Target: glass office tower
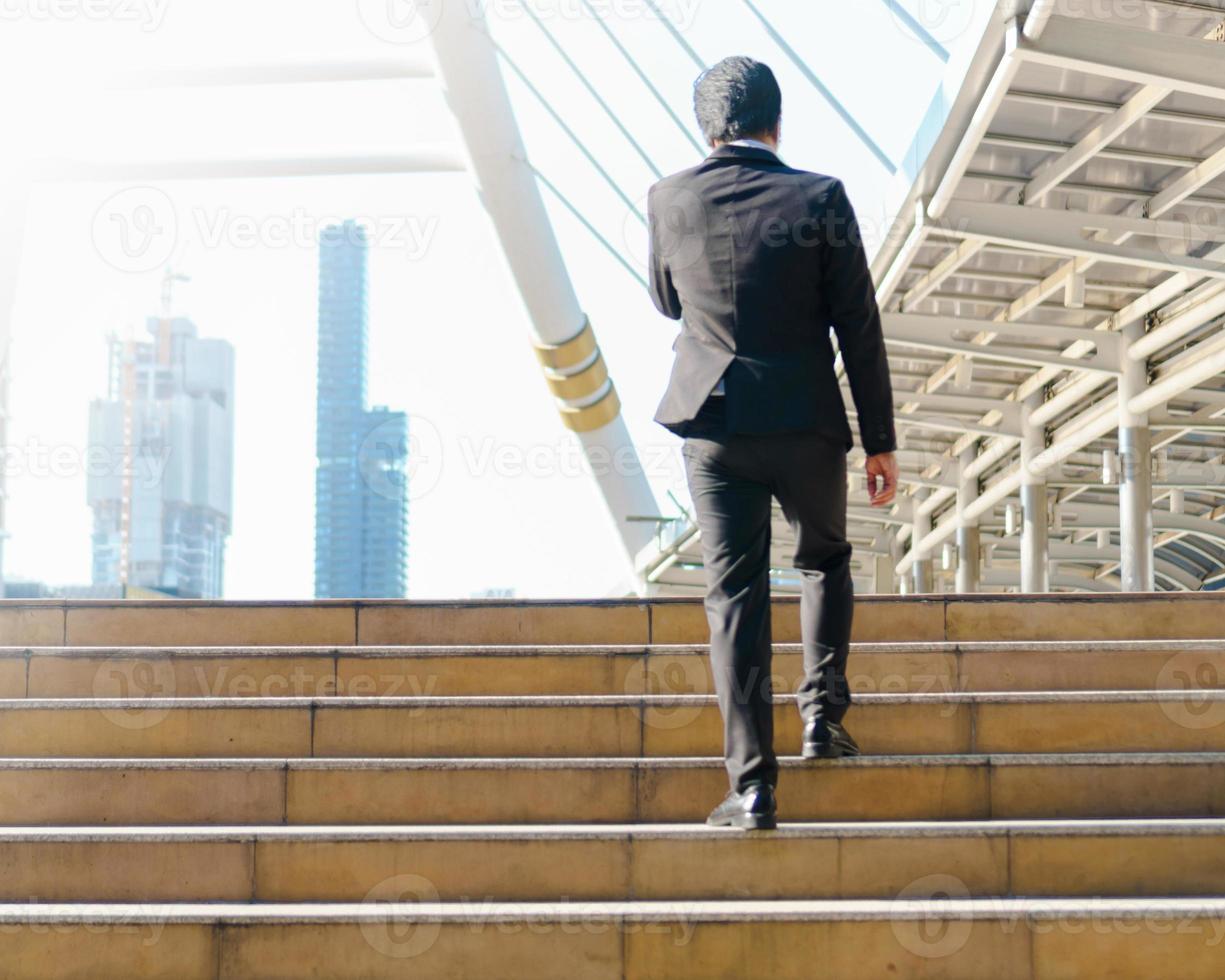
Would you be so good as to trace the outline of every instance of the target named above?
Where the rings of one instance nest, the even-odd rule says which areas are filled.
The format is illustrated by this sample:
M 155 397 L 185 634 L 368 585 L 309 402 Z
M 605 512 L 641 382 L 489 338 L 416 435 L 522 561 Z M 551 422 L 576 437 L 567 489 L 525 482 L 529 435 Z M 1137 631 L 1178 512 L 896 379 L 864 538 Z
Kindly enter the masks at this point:
M 352 221 L 324 228 L 320 240 L 318 323 L 315 556 L 315 596 L 321 598 L 404 597 L 407 577 L 407 454 L 408 420 L 404 413 L 366 406 L 367 345 L 367 268 L 368 240 L 364 228 Z

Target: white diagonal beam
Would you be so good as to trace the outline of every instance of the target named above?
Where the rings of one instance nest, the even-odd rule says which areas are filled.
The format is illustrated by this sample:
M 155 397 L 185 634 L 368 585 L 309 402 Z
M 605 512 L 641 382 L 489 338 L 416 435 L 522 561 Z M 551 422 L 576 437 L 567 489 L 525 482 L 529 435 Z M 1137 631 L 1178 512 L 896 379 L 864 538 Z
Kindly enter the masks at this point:
M 1225 147 L 1224 147 L 1176 180 L 1150 199 L 1145 209 L 1147 214 L 1152 217 L 1160 216 L 1225 172 Z
M 1036 204 L 1049 192 L 1087 163 L 1103 149 L 1125 132 L 1170 94 L 1170 89 L 1157 86 L 1145 86 L 1122 106 L 1081 138 L 1073 147 L 1057 157 L 1048 161 L 1038 169 L 1022 191 L 1022 202 L 1031 205 Z
M 982 251 L 986 241 L 974 239 L 966 239 L 957 244 L 955 248 L 917 281 L 901 298 L 900 307 L 903 311 L 908 311 L 928 297 L 950 276 Z

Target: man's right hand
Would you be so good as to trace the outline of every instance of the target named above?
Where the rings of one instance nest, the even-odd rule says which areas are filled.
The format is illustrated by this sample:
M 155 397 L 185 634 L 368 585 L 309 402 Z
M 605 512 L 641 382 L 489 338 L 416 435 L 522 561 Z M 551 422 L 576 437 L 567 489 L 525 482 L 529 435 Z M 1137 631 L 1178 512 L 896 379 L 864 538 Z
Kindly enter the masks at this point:
M 870 504 L 874 507 L 882 507 L 891 504 L 895 498 L 899 473 L 897 460 L 893 451 L 869 456 L 866 461 L 867 482 Z

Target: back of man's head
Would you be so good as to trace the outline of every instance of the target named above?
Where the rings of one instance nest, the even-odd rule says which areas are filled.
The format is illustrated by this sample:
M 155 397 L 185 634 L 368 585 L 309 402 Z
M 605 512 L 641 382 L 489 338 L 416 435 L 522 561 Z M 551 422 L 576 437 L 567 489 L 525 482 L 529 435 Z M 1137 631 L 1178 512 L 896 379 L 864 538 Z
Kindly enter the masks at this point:
M 710 145 L 772 134 L 776 131 L 781 114 L 781 91 L 772 70 L 765 64 L 743 56 L 732 56 L 724 59 L 700 75 L 694 85 L 694 108 L 700 128 Z

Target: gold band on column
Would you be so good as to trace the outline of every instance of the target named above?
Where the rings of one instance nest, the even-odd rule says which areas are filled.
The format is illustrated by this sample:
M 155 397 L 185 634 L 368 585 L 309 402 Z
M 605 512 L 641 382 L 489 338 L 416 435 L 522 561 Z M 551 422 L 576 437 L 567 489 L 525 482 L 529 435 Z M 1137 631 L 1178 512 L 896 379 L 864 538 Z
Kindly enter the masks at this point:
M 613 421 L 620 413 L 619 398 L 609 378 L 607 367 L 597 343 L 589 320 L 585 319 L 582 327 L 572 338 L 559 344 L 533 344 L 536 355 L 542 366 L 546 382 L 554 396 L 564 424 L 572 431 L 583 432 L 595 430 Z M 602 388 L 606 388 L 603 395 L 590 404 L 576 406 L 571 403 L 594 397 Z
M 620 414 L 620 402 L 614 386 L 610 385 L 607 392 L 597 403 L 580 408 L 574 408 L 563 404 L 559 405 L 563 422 L 570 431 L 583 432 L 595 430 L 613 421 Z
M 578 365 L 588 358 L 597 347 L 590 321 L 585 319 L 583 326 L 572 338 L 559 344 L 533 344 L 538 359 L 544 367 L 559 371 Z
M 607 368 L 601 354 L 597 353 L 596 360 L 588 366 L 577 372 L 570 374 L 560 374 L 546 368 L 544 372 L 545 379 L 556 398 L 567 400 L 576 400 L 585 398 L 596 393 L 608 378 Z

